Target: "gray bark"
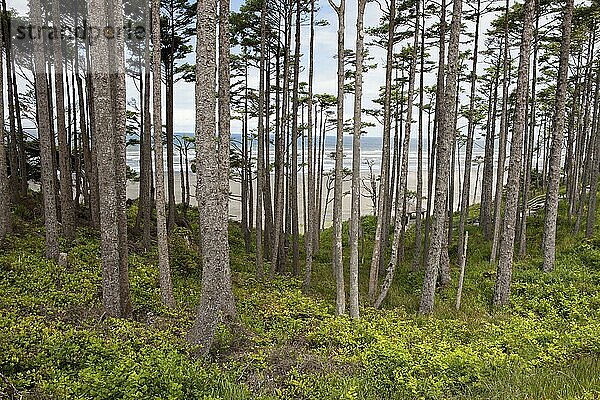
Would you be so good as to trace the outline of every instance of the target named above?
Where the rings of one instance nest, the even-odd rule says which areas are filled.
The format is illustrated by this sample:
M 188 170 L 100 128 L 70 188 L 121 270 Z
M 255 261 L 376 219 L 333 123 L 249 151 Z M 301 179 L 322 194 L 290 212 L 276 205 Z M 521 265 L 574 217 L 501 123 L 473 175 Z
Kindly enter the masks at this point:
M 391 0 L 389 4 L 389 16 L 387 46 L 384 104 L 382 156 L 380 182 L 377 210 L 377 222 L 370 270 L 368 295 L 370 303 L 375 303 L 379 278 L 380 259 L 384 256 L 383 242 L 385 231 L 390 227 L 385 223 L 386 217 L 384 210 L 386 199 L 389 195 L 390 153 L 391 113 L 391 103 L 393 59 L 396 7 L 395 0 Z
M 265 137 L 264 121 L 266 117 L 265 110 L 265 76 L 264 78 L 266 59 L 266 40 L 267 42 L 266 31 L 267 7 L 268 2 L 264 1 L 262 6 L 261 15 L 261 36 L 260 47 L 259 86 L 258 109 L 258 147 L 257 170 L 257 180 L 256 225 L 255 235 L 256 239 L 256 249 L 255 249 L 257 269 L 257 278 L 262 279 L 264 274 L 263 251 L 262 238 L 263 240 L 263 183 L 265 175 L 264 155 Z
M 509 300 L 513 261 L 518 203 L 520 186 L 519 182 L 522 168 L 523 143 L 526 124 L 526 110 L 528 98 L 530 58 L 533 29 L 533 22 L 535 10 L 535 0 L 526 0 L 524 8 L 523 30 L 522 30 L 516 94 L 516 104 L 514 112 L 511 146 L 510 163 L 507 182 L 505 211 L 502 226 L 502 238 L 499 249 L 499 260 L 496 283 L 493 298 L 493 306 L 498 307 L 507 304 Z
M 494 213 L 493 218 L 494 226 L 491 256 L 491 262 L 495 262 L 497 259 L 501 233 L 502 210 L 505 169 L 507 141 L 508 133 L 508 111 L 509 83 L 510 79 L 509 70 L 509 37 L 508 33 L 509 27 L 509 20 L 508 16 L 509 10 L 509 0 L 507 0 L 505 6 L 505 21 L 503 45 L 503 70 L 502 91 L 503 95 L 501 116 L 500 123 L 500 130 L 499 149 L 494 206 Z
M 420 58 L 419 108 L 418 127 L 417 171 L 416 206 L 415 237 L 415 247 L 412 268 L 414 273 L 420 269 L 422 262 L 422 248 L 423 244 L 422 231 L 422 217 L 423 195 L 423 119 L 424 97 L 425 53 L 425 13 L 423 9 L 421 17 L 421 35 Z
M 439 120 L 439 137 L 437 153 L 436 175 L 434 209 L 427 265 L 419 310 L 419 314 L 427 314 L 432 312 L 434 303 L 435 291 L 439 270 L 444 241 L 447 236 L 446 226 L 447 210 L 447 193 L 449 180 L 450 158 L 452 151 L 451 147 L 454 141 L 455 131 L 455 115 L 456 111 L 459 46 L 462 5 L 462 0 L 455 0 L 453 6 L 453 13 L 450 31 L 446 80 L 444 91 L 443 105 Z
M 215 120 L 216 108 L 216 35 L 217 29 L 216 12 L 217 0 L 200 0 L 197 5 L 196 88 L 196 139 L 198 155 L 197 160 L 197 192 L 202 259 L 202 280 L 201 297 L 196 319 L 188 335 L 188 341 L 201 347 L 200 352 L 205 355 L 210 349 L 218 325 L 235 317 L 235 304 L 233 296 L 229 260 L 228 225 L 229 125 L 229 30 L 228 26 L 229 4 L 225 1 L 220 2 L 219 35 L 219 102 L 218 109 L 219 121 L 218 128 Z
M 546 200 L 545 227 L 543 241 L 544 258 L 543 269 L 546 273 L 553 270 L 555 265 L 556 237 L 556 228 L 558 211 L 560 176 L 560 168 L 563 143 L 564 129 L 564 121 L 566 102 L 569 55 L 571 36 L 571 22 L 573 15 L 573 0 L 566 0 L 565 5 L 562 22 L 562 37 L 560 54 L 558 78 L 553 126 L 554 129 L 549 162 L 549 179 Z
M 364 54 L 364 16 L 366 4 L 366 0 L 359 0 L 358 5 L 356 25 L 357 30 L 356 47 L 356 60 L 354 118 L 352 165 L 352 181 L 351 218 L 349 231 L 350 257 L 349 271 L 350 281 L 349 291 L 350 299 L 350 304 L 349 309 L 351 318 L 359 319 L 359 246 L 360 215 L 361 155 L 362 111 L 363 74 Z
M 97 148 L 97 165 L 99 181 L 99 195 L 101 247 L 103 271 L 102 275 L 103 303 L 105 311 L 109 316 L 116 317 L 127 316 L 131 310 L 128 293 L 127 262 L 126 218 L 123 200 L 125 185 L 123 165 L 125 156 L 124 125 L 125 110 L 122 104 L 124 100 L 124 84 L 123 53 L 118 40 L 111 41 L 104 36 L 99 36 L 90 45 L 91 64 L 93 68 L 91 72 L 94 91 L 93 99 L 95 144 Z M 101 0 L 94 0 L 89 3 L 88 18 L 92 26 L 112 26 L 119 21 L 121 6 L 120 1 L 108 2 Z M 110 15 L 116 10 L 115 17 Z
M 310 284 L 312 272 L 312 262 L 314 245 L 315 229 L 318 233 L 318 216 L 315 212 L 316 208 L 315 199 L 316 195 L 315 190 L 315 165 L 314 139 L 315 132 L 313 124 L 313 105 L 314 57 L 314 33 L 315 5 L 314 0 L 310 0 L 310 28 L 309 61 L 308 98 L 307 104 L 308 110 L 308 119 L 307 123 L 308 133 L 308 139 L 307 143 L 308 151 L 308 201 L 307 205 L 308 213 L 307 224 L 305 232 L 305 250 L 306 254 L 305 273 L 303 284 L 303 289 L 306 291 Z M 352 288 L 350 288 L 350 295 L 352 300 Z M 351 305 L 351 314 L 352 312 L 352 303 Z
M 531 99 L 528 113 L 530 120 L 528 130 L 528 138 L 527 149 L 525 153 L 527 157 L 524 175 L 524 184 L 522 196 L 521 217 L 518 240 L 519 246 L 519 257 L 525 257 L 527 250 L 527 213 L 528 215 L 527 205 L 531 183 L 531 173 L 533 165 L 534 142 L 536 123 L 536 95 L 537 73 L 537 60 L 539 45 L 539 41 L 535 40 L 534 44 L 533 61 L 532 71 L 533 71 L 531 87 Z M 539 9 L 536 13 L 535 32 L 536 36 L 538 32 L 539 22 Z
M 160 34 L 160 0 L 152 0 L 152 13 L 153 63 L 153 117 L 154 127 L 153 131 L 154 139 L 154 149 L 156 200 L 157 229 L 159 271 L 159 281 L 163 302 L 168 308 L 174 308 L 176 304 L 174 299 L 169 260 L 169 251 L 167 231 L 164 168 L 162 137 L 161 88 L 161 57 Z
M 474 115 L 475 109 L 477 74 L 478 49 L 479 41 L 480 9 L 481 1 L 477 0 L 476 18 L 473 52 L 472 69 L 470 95 L 466 150 L 464 166 L 465 168 L 464 173 L 462 194 L 461 203 L 461 212 L 459 226 L 458 249 L 462 249 L 465 238 L 464 232 L 469 212 L 471 185 L 471 168 L 473 151 L 475 128 L 475 117 Z M 463 265 L 463 253 L 459 251 L 458 264 Z
M 54 180 L 52 147 L 53 137 L 51 126 L 49 111 L 49 101 L 46 83 L 45 58 L 41 37 L 35 35 L 33 42 L 33 58 L 35 77 L 36 99 L 36 105 L 38 120 L 38 132 L 40 144 L 40 150 L 42 181 L 42 190 L 44 201 L 44 208 L 46 244 L 46 257 L 52 259 L 58 259 L 59 248 L 58 245 L 58 228 L 57 209 Z M 42 26 L 42 21 L 40 4 L 38 0 L 30 0 L 30 15 L 31 21 L 34 26 Z
M 63 74 L 62 70 L 63 61 L 61 45 L 61 40 L 52 40 L 53 44 L 55 87 L 55 97 L 57 121 L 57 132 L 59 148 L 60 192 L 60 208 L 62 231 L 65 237 L 70 238 L 74 237 L 74 211 L 70 157 L 70 153 L 67 141 L 67 135 L 65 123 L 64 90 Z M 52 0 L 52 8 L 53 22 L 55 29 L 60 29 L 61 25 L 60 18 L 60 0 Z
M 416 7 L 416 12 L 414 38 L 409 69 L 409 79 L 407 97 L 407 111 L 404 130 L 404 135 L 402 149 L 401 166 L 398 195 L 395 202 L 395 210 L 394 233 L 392 239 L 392 244 L 391 255 L 384 281 L 381 288 L 381 291 L 374 304 L 375 308 L 379 308 L 386 297 L 393 281 L 395 270 L 400 256 L 400 242 L 403 237 L 405 228 L 406 202 L 408 193 L 407 189 L 408 169 L 410 146 L 414 92 L 416 72 L 417 50 L 419 43 L 419 24 L 420 20 L 419 11 L 420 4 L 417 0 Z
M 337 119 L 334 185 L 333 218 L 333 268 L 335 276 L 336 286 L 336 314 L 340 315 L 346 313 L 345 298 L 345 289 L 342 246 L 342 209 L 343 157 L 344 101 L 344 79 L 345 75 L 344 66 L 345 3 L 345 0 L 340 0 L 339 5 L 335 5 L 332 0 L 329 0 L 330 4 L 337 14 L 338 18 L 337 47 L 337 76 L 338 80 L 337 101 Z
M 299 100 L 300 58 L 301 22 L 301 0 L 296 0 L 295 38 L 294 65 L 292 110 L 291 147 L 291 159 L 290 167 L 291 171 L 290 182 L 290 197 L 292 240 L 292 268 L 294 276 L 299 276 L 299 224 L 298 211 L 299 207 L 298 202 L 298 140 L 302 135 L 299 129 Z

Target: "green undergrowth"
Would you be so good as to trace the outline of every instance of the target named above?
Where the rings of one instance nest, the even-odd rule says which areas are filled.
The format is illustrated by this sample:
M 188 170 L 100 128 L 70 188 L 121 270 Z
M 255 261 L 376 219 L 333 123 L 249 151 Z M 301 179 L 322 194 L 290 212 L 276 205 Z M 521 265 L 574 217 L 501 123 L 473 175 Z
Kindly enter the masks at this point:
M 103 315 L 100 300 L 101 272 L 97 234 L 83 227 L 72 244 L 62 243 L 62 250 L 68 253 L 69 263 L 65 268 L 43 258 L 44 234 L 38 223 L 18 217 L 16 234 L 8 239 L 0 253 L 0 396 L 21 395 L 26 399 L 438 399 L 597 399 L 600 393 L 600 234 L 589 240 L 571 234 L 569 222 L 561 215 L 556 270 L 546 275 L 539 271 L 543 259 L 539 250 L 544 219 L 537 214 L 528 221 L 528 255 L 515 263 L 510 307 L 494 312 L 489 305 L 495 280 L 495 267 L 488 262 L 490 247 L 476 226 L 468 227 L 471 235 L 461 311 L 454 310 L 457 270 L 453 266 L 451 286 L 437 292 L 435 314 L 422 318 L 417 313 L 423 271 L 411 273 L 413 236 L 408 231 L 406 253 L 382 311 L 362 306 L 360 321 L 334 316 L 334 283 L 331 274 L 331 231 L 324 231 L 315 263 L 311 290 L 302 294 L 300 280 L 286 275 L 264 283 L 255 279 L 254 254 L 246 254 L 239 224 L 230 224 L 231 261 L 238 315 L 243 329 L 235 332 L 220 328 L 214 349 L 207 360 L 198 360 L 184 338 L 193 320 L 200 293 L 200 258 L 195 244 L 196 227 L 177 229 L 171 237 L 171 261 L 178 308 L 174 312 L 163 308 L 160 298 L 155 248 L 145 252 L 133 247 L 130 256 L 130 280 L 134 310 L 132 320 L 110 319 Z M 374 218 L 363 218 L 361 300 L 365 299 L 375 225 Z M 190 210 L 189 221 L 196 215 Z

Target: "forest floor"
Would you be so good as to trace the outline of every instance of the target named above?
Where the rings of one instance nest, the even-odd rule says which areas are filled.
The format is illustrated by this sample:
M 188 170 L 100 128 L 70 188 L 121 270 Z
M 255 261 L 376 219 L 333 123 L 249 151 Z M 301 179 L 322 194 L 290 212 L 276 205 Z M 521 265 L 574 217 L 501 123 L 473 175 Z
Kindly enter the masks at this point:
M 232 223 L 230 233 L 231 263 L 241 331 L 233 332 L 223 328 L 218 331 L 216 345 L 208 360 L 194 359 L 194 349 L 185 342 L 185 335 L 192 322 L 201 292 L 198 249 L 185 238 L 194 234 L 178 227 L 171 239 L 171 259 L 178 309 L 170 312 L 161 305 L 155 250 L 142 252 L 133 244 L 130 253 L 130 275 L 134 317 L 129 320 L 107 319 L 102 313 L 100 294 L 101 272 L 98 235 L 83 227 L 72 244 L 62 243 L 62 250 L 68 253 L 68 266 L 60 266 L 43 258 L 43 229 L 35 205 L 14 209 L 15 233 L 0 252 L 0 398 L 43 399 L 483 399 L 599 399 L 600 388 L 600 228 L 591 241 L 573 233 L 561 207 L 556 271 L 542 274 L 540 246 L 543 223 L 543 214 L 531 216 L 528 225 L 528 256 L 515 263 L 510 307 L 495 312 L 490 307 L 496 268 L 488 262 L 491 244 L 485 242 L 478 227 L 472 226 L 461 311 L 454 311 L 458 271 L 452 267 L 453 284 L 437 293 L 434 315 L 420 318 L 417 313 L 423 273 L 410 273 L 413 237 L 408 233 L 406 262 L 399 266 L 391 292 L 381 311 L 363 306 L 359 322 L 334 315 L 334 286 L 331 270 L 331 231 L 323 232 L 320 251 L 315 258 L 313 284 L 308 295 L 301 292 L 301 280 L 286 276 L 263 282 L 256 281 L 253 254 L 246 254 L 238 224 Z M 363 218 L 364 260 L 361 270 L 361 297 L 365 299 L 375 222 L 372 217 Z

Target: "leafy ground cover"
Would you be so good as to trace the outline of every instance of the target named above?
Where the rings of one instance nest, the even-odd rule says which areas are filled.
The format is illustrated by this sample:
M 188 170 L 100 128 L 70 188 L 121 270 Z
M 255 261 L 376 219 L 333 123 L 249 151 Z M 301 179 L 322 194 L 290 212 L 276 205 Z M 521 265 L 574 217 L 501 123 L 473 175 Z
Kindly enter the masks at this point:
M 69 247 L 62 243 L 70 261 L 66 267 L 43 259 L 43 232 L 37 221 L 27 221 L 17 216 L 17 230 L 0 253 L 0 398 L 21 395 L 26 399 L 389 399 L 586 399 L 597 399 L 600 394 L 600 234 L 589 240 L 571 234 L 569 222 L 561 216 L 556 271 L 544 275 L 540 270 L 542 259 L 539 251 L 543 219 L 534 215 L 529 222 L 529 254 L 515 264 L 511 306 L 496 312 L 489 307 L 495 278 L 495 267 L 487 262 L 490 250 L 477 227 L 470 227 L 471 242 L 461 311 L 454 311 L 455 283 L 437 293 L 435 314 L 429 317 L 416 316 L 423 274 L 410 273 L 410 258 L 400 266 L 391 292 L 381 312 L 364 306 L 360 321 L 334 316 L 330 255 L 331 232 L 324 232 L 310 293 L 302 294 L 300 281 L 286 275 L 265 283 L 255 280 L 253 254 L 246 254 L 238 225 L 232 223 L 230 234 L 233 276 L 240 324 L 235 330 L 220 329 L 215 348 L 207 361 L 194 359 L 194 349 L 185 342 L 185 335 L 193 319 L 200 292 L 199 255 L 191 240 L 195 233 L 179 228 L 171 239 L 172 264 L 178 309 L 172 312 L 161 306 L 155 252 L 130 251 L 130 276 L 135 318 L 128 320 L 107 319 L 102 313 L 100 298 L 101 273 L 97 235 L 83 228 Z M 360 274 L 365 294 L 374 225 L 373 218 L 363 218 L 365 260 Z

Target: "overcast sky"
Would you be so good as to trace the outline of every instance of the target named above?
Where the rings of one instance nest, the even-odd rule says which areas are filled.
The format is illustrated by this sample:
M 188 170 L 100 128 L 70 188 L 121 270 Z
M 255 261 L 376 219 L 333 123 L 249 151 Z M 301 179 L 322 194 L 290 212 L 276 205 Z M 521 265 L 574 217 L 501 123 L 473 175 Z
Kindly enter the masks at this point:
M 336 73 L 337 61 L 335 56 L 337 49 L 337 16 L 326 0 L 317 0 L 319 10 L 316 16 L 316 20 L 326 20 L 330 24 L 317 27 L 315 31 L 315 61 L 314 90 L 316 94 L 324 93 L 337 94 L 337 82 Z M 175 89 L 174 104 L 175 109 L 174 128 L 176 132 L 193 132 L 195 116 L 194 103 L 194 83 L 177 82 Z M 369 71 L 364 77 L 363 108 L 377 108 L 372 102 L 378 95 L 380 88 L 384 84 L 385 50 L 374 47 L 370 47 L 370 55 L 378 68 Z M 356 31 L 356 1 L 346 1 L 346 29 L 345 48 L 350 49 L 355 49 Z M 377 2 L 369 2 L 366 7 L 365 18 L 365 27 L 377 26 L 382 13 Z M 303 39 L 301 43 L 302 65 L 307 67 L 308 61 L 309 27 L 305 26 L 302 33 Z M 14 8 L 22 14 L 28 14 L 28 2 L 24 0 L 8 0 L 8 8 Z M 351 94 L 345 97 L 345 119 L 351 118 L 354 98 Z M 128 91 L 127 95 L 128 99 L 136 99 L 140 96 L 130 80 L 127 86 Z M 382 127 L 377 124 L 373 128 L 368 128 L 368 134 L 373 136 L 381 134 Z M 482 34 L 488 29 L 491 16 L 484 16 L 482 23 Z M 250 86 L 257 87 L 258 82 L 257 72 L 253 71 L 250 82 Z M 436 76 L 432 73 L 426 75 L 425 81 L 427 86 L 433 84 Z M 238 10 L 243 0 L 233 0 L 231 7 L 234 12 Z M 232 128 L 233 133 L 240 130 L 239 121 L 233 121 Z M 301 81 L 308 81 L 308 71 L 305 67 L 301 77 Z M 188 58 L 187 62 L 194 63 L 195 52 L 191 52 Z M 428 18 L 427 25 L 438 22 L 437 17 Z M 428 51 L 435 60 L 437 50 L 433 48 Z M 470 5 L 464 4 L 464 11 L 470 11 Z M 364 116 L 365 121 L 376 122 L 368 116 Z M 471 24 L 467 23 L 466 30 L 473 31 Z M 251 121 L 252 128 L 256 126 L 256 120 Z M 399 51 L 401 47 L 397 45 L 395 51 Z M 371 41 L 367 35 L 366 42 Z M 483 39 L 479 42 L 483 45 Z M 406 40 L 402 45 L 406 45 Z

